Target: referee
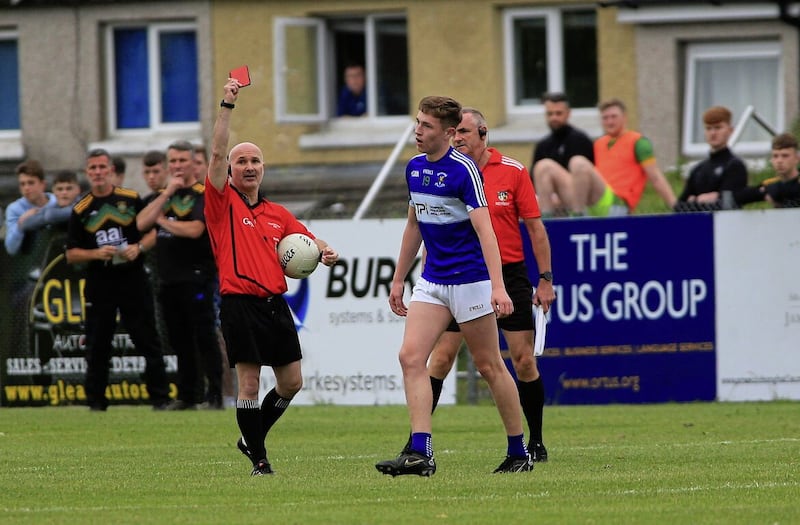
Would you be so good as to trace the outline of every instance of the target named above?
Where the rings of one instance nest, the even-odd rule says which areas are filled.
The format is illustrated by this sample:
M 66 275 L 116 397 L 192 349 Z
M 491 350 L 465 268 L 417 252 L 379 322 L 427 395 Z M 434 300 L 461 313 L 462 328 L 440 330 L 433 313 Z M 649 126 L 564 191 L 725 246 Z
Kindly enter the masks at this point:
M 266 199 L 259 191 L 264 174 L 263 154 L 257 145 L 247 142 L 237 144 L 227 153 L 230 122 L 240 88 L 238 80 L 229 78 L 224 87 L 224 95 L 214 128 L 205 195 L 205 211 L 206 223 L 219 274 L 221 300 L 220 318 L 230 365 L 236 369 L 239 387 L 236 412 L 237 421 L 242 437 L 236 445 L 253 463 L 252 476 L 266 475 L 273 472 L 267 457 L 265 441 L 270 428 L 281 416 L 302 385 L 300 344 L 292 315 L 282 294 L 287 291 L 286 279 L 278 260 L 276 247 L 281 238 L 292 233 L 301 233 L 315 238 L 287 209 Z M 277 386 L 268 392 L 260 406 L 258 400 L 261 366 L 272 366 Z M 329 267 L 336 263 L 339 255 L 322 240 L 315 240 L 321 251 L 321 262 Z

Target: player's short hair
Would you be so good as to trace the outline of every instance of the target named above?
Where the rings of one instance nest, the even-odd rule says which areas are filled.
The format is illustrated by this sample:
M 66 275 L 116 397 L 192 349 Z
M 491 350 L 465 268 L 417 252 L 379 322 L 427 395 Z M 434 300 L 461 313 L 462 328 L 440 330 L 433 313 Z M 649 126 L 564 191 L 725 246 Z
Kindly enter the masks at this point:
M 541 97 L 543 102 L 560 103 L 564 103 L 569 107 L 569 100 L 566 94 L 562 92 L 544 92 Z
M 712 106 L 703 113 L 702 118 L 704 124 L 709 125 L 723 123 L 731 124 L 732 118 L 732 114 L 730 110 L 723 106 Z
M 349 69 L 359 69 L 363 70 L 365 69 L 364 65 L 360 62 L 356 61 L 347 61 L 343 67 L 343 71 L 347 71 Z
M 56 173 L 53 180 L 53 184 L 64 183 L 72 183 L 78 185 L 78 178 L 76 172 L 69 170 L 61 170 Z
M 798 140 L 793 134 L 789 133 L 782 133 L 775 136 L 772 141 L 772 150 L 789 149 L 798 149 Z
M 487 122 L 485 117 L 482 112 L 475 108 L 471 107 L 462 107 L 462 119 L 464 114 L 472 114 L 474 117 L 475 123 L 478 128 L 487 128 Z
M 45 176 L 44 169 L 39 161 L 35 160 L 29 159 L 17 165 L 14 173 L 18 176 L 22 174 L 35 177 L 44 182 Z
M 122 156 L 117 155 L 113 157 L 112 156 L 111 160 L 114 167 L 115 171 L 118 175 L 124 174 L 126 170 L 126 162 Z
M 201 154 L 207 163 L 208 161 L 208 157 L 207 148 L 203 145 L 195 145 L 194 148 L 194 153 L 197 154 Z
M 101 148 L 96 148 L 88 151 L 86 157 L 87 160 L 91 158 L 99 157 L 104 155 L 113 165 L 112 158 L 109 152 L 105 149 Z
M 612 107 L 618 107 L 623 113 L 627 113 L 627 108 L 623 101 L 617 98 L 611 98 L 600 103 L 598 106 L 599 111 L 602 112 Z
M 427 96 L 420 101 L 418 109 L 423 113 L 434 117 L 440 120 L 444 128 L 457 127 L 461 119 L 462 107 L 460 103 L 453 98 L 442 96 Z
M 188 151 L 192 156 L 195 151 L 195 146 L 190 142 L 186 140 L 179 140 L 172 143 L 168 146 L 167 150 Z
M 114 166 L 114 171 L 118 175 L 122 175 L 125 173 L 125 169 L 129 166 L 125 163 L 125 159 L 118 155 L 114 155 L 111 159 L 111 162 Z
M 166 156 L 164 152 L 160 150 L 150 150 L 145 153 L 142 159 L 142 162 L 145 167 L 149 167 L 154 166 L 160 164 L 164 164 L 166 161 Z

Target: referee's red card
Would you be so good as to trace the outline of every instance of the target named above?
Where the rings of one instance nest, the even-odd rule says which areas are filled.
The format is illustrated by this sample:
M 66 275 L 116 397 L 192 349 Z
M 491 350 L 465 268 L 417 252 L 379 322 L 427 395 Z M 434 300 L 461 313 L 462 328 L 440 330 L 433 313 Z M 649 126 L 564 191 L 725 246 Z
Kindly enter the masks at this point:
M 245 87 L 250 85 L 251 81 L 249 73 L 249 69 L 247 65 L 245 65 L 235 69 L 231 71 L 229 77 L 238 80 L 240 84 L 240 87 Z

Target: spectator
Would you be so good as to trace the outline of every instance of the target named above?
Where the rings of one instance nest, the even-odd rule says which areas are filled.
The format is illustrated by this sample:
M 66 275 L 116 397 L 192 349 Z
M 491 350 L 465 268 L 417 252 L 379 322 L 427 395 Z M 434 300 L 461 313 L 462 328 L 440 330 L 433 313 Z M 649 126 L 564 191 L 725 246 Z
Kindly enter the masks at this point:
M 416 117 L 415 134 L 417 148 L 421 153 L 410 160 L 406 168 L 406 179 L 409 192 L 409 210 L 390 291 L 389 304 L 394 314 L 408 318 L 399 354 L 411 427 L 411 444 L 395 458 L 378 462 L 375 466 L 382 474 L 430 476 L 437 470 L 433 452 L 431 417 L 432 391 L 426 365 L 437 340 L 453 318 L 458 322 L 476 366 L 487 382 L 496 404 L 507 435 L 507 456 L 494 472 L 520 472 L 533 470 L 533 463 L 525 445 L 518 394 L 513 381 L 500 356 L 496 317 L 509 316 L 515 308 L 504 286 L 500 253 L 492 226 L 480 171 L 470 158 L 454 149 L 450 143 L 461 121 L 461 104 L 449 97 L 428 96 L 420 101 Z M 404 303 L 404 282 L 424 241 L 426 256 L 421 277 L 414 286 L 408 307 Z
M 42 208 L 56 206 L 56 198 L 53 194 L 46 192 L 46 184 L 44 171 L 42 166 L 37 160 L 27 160 L 16 167 L 16 173 L 21 197 L 10 203 L 5 211 L 6 235 L 4 242 L 8 254 L 14 256 L 23 248 L 23 242 L 30 238 L 23 229 L 25 222 Z
M 142 174 L 146 184 L 151 193 L 144 197 L 145 202 L 148 203 L 157 196 L 159 191 L 163 189 L 166 185 L 167 178 L 166 155 L 161 150 L 151 150 L 146 152 L 142 159 Z
M 219 315 L 220 298 L 219 289 L 218 274 L 215 273 L 214 294 L 214 302 L 215 320 L 218 344 L 222 363 L 222 381 L 223 405 L 228 406 L 235 407 L 235 372 L 229 367 L 225 345 L 220 326 Z M 205 185 L 208 169 L 208 154 L 205 145 L 195 145 L 194 159 L 195 175 L 197 181 Z M 210 402 L 206 401 L 205 406 L 212 408 Z
M 194 163 L 196 180 L 204 185 L 208 170 L 208 157 L 206 147 L 203 145 L 194 145 L 194 154 L 193 161 Z
M 672 189 L 657 164 L 651 142 L 639 133 L 626 129 L 627 120 L 625 103 L 618 99 L 611 99 L 600 104 L 601 121 L 605 135 L 596 140 L 594 144 L 595 164 L 610 191 L 606 191 L 590 212 L 593 216 L 597 214 L 614 215 L 631 213 L 636 209 L 648 180 L 658 194 L 670 209 L 674 207 L 676 199 Z
M 158 296 L 170 346 L 178 356 L 178 396 L 167 409 L 174 410 L 194 409 L 207 399 L 202 386 L 203 373 L 209 378 L 208 397 L 209 407 L 222 408 L 221 380 L 222 366 L 215 328 L 215 318 L 213 301 L 216 269 L 205 225 L 204 210 L 204 186 L 195 180 L 194 147 L 187 141 L 178 141 L 168 146 L 167 159 L 169 178 L 167 184 L 139 215 L 138 221 L 140 228 L 147 229 L 155 225 L 157 231 L 155 248 L 160 286 Z
M 142 198 L 145 205 L 150 203 L 166 185 L 167 174 L 166 161 L 166 154 L 160 150 L 149 150 L 142 156 L 142 175 L 150 192 Z M 153 289 L 158 290 L 160 286 L 157 257 L 153 250 L 156 244 L 156 228 L 149 228 L 143 233 L 140 243 L 142 248 L 145 268 L 150 277 Z M 167 330 L 164 324 L 164 317 L 157 299 L 154 303 L 154 310 L 157 323 L 157 329 L 163 352 L 172 354 L 173 350 L 169 347 L 166 336 Z
M 552 132 L 536 145 L 531 168 L 539 205 L 543 217 L 553 216 L 554 214 L 585 215 L 588 208 L 602 197 L 605 190 L 605 184 L 594 166 L 593 142 L 584 132 L 569 125 L 570 107 L 567 97 L 562 93 L 545 93 L 543 97 L 546 121 Z
M 733 130 L 731 123 L 732 117 L 730 110 L 722 106 L 713 106 L 705 111 L 702 117 L 704 125 L 705 139 L 710 148 L 709 157 L 699 163 L 691 170 L 685 186 L 674 208 L 675 212 L 706 211 L 719 210 L 723 208 L 722 197 L 724 192 L 733 193 L 746 187 L 748 175 L 745 165 L 740 158 L 734 155 L 728 147 L 728 142 Z
M 337 116 L 362 116 L 366 111 L 366 94 L 365 89 L 366 85 L 365 72 L 364 68 L 361 64 L 351 63 L 346 65 L 343 73 L 344 79 L 344 85 L 341 90 L 339 96 L 337 110 Z
M 137 352 L 145 361 L 144 378 L 152 407 L 158 410 L 166 408 L 169 393 L 163 357 L 155 324 L 151 286 L 142 262 L 141 232 L 137 224 L 137 215 L 145 206 L 136 191 L 115 187 L 111 181 L 114 170 L 110 155 L 106 150 L 98 149 L 87 153 L 86 172 L 91 189 L 74 207 L 69 221 L 66 248 L 66 259 L 69 264 L 87 263 L 86 280 L 84 292 L 85 304 L 86 355 L 87 365 L 85 384 L 87 403 L 92 411 L 105 411 L 110 403 L 106 396 L 113 337 L 117 324 L 118 313 L 134 344 Z
M 293 233 L 302 233 L 314 237 L 287 209 L 264 198 L 259 191 L 264 175 L 263 154 L 258 146 L 250 142 L 239 143 L 228 151 L 230 121 L 239 93 L 241 83 L 230 77 L 224 87 L 224 94 L 214 127 L 206 190 L 205 215 L 219 276 L 221 297 L 220 316 L 230 365 L 236 368 L 238 383 L 236 418 L 242 437 L 237 443 L 238 448 L 252 462 L 252 476 L 270 475 L 273 471 L 267 457 L 265 441 L 271 428 L 284 413 L 302 385 L 301 352 L 299 340 L 290 309 L 283 295 L 288 289 L 285 275 L 278 260 L 276 246 L 281 237 Z M 271 366 L 277 385 L 267 393 L 260 405 L 258 400 L 262 366 Z M 322 240 L 314 239 L 321 251 L 321 263 L 331 267 L 338 259 L 338 254 Z
M 33 355 L 25 329 L 27 325 L 30 302 L 49 243 L 38 242 L 39 234 L 38 229 L 25 230 L 26 225 L 40 210 L 55 206 L 56 202 L 55 196 L 47 192 L 44 171 L 39 161 L 29 159 L 16 167 L 16 171 L 20 197 L 8 205 L 5 211 L 6 225 L 5 247 L 9 255 L 13 256 L 14 264 L 3 277 L 7 280 L 11 308 L 9 314 L 11 325 L 16 328 L 8 333 L 8 347 L 20 355 Z
M 81 192 L 76 172 L 68 170 L 57 172 L 54 178 L 52 188 L 56 201 L 54 206 L 46 206 L 39 209 L 25 220 L 21 227 L 24 232 L 31 232 L 46 227 L 61 225 L 66 231 L 66 225 L 72 212 L 72 207 L 78 202 Z
M 798 178 L 798 164 L 800 160 L 798 153 L 798 142 L 795 136 L 789 133 L 783 133 L 773 137 L 770 162 L 777 175 L 765 180 L 757 185 L 747 187 L 735 193 L 734 197 L 737 204 L 741 206 L 756 202 L 767 201 L 777 208 L 800 207 L 800 178 Z
M 497 321 L 507 342 L 517 380 L 516 384 L 522 409 L 530 430 L 529 451 L 534 462 L 547 461 L 547 451 L 543 443 L 542 432 L 543 409 L 545 398 L 543 382 L 533 353 L 534 333 L 534 320 L 532 304 L 541 305 L 546 313 L 555 299 L 552 280 L 550 243 L 541 216 L 528 172 L 521 163 L 487 146 L 488 126 L 483 114 L 474 108 L 463 108 L 461 121 L 455 132 L 453 144 L 456 149 L 472 158 L 482 172 L 492 225 L 498 239 L 505 287 L 514 302 L 514 310 L 512 314 Z M 433 409 L 436 407 L 444 379 L 453 366 L 463 339 L 457 323 L 452 321 L 446 332 L 441 335 L 429 359 L 428 368 L 433 394 Z M 539 272 L 539 278 L 535 290 L 530 282 L 524 258 L 520 221 L 524 224 L 532 245 Z
M 142 156 L 142 175 L 150 193 L 143 197 L 143 201 L 146 205 L 150 203 L 166 185 L 167 177 L 166 156 L 164 152 L 159 150 L 149 150 Z M 158 280 L 157 259 L 152 252 L 156 242 L 156 230 L 152 228 L 147 228 L 140 241 L 144 255 L 144 263 L 153 281 L 153 288 L 158 289 L 160 284 Z M 163 319 L 158 302 L 154 305 L 159 326 L 159 331 L 164 334 L 166 330 L 163 326 Z
M 126 162 L 122 156 L 117 155 L 112 158 L 114 172 L 112 176 L 112 184 L 118 187 L 123 187 L 125 179 L 126 173 Z

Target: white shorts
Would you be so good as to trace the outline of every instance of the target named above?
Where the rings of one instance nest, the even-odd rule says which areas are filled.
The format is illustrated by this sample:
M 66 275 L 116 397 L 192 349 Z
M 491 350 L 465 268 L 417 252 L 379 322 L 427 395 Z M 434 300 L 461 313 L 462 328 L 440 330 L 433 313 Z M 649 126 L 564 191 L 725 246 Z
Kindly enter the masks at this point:
M 464 323 L 494 312 L 491 303 L 491 282 L 488 280 L 456 285 L 445 285 L 432 283 L 421 277 L 416 283 L 412 291 L 410 302 L 416 301 L 440 305 L 448 307 L 457 323 Z

